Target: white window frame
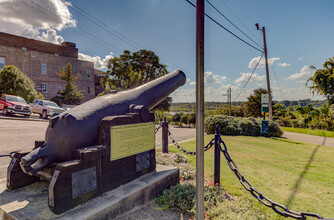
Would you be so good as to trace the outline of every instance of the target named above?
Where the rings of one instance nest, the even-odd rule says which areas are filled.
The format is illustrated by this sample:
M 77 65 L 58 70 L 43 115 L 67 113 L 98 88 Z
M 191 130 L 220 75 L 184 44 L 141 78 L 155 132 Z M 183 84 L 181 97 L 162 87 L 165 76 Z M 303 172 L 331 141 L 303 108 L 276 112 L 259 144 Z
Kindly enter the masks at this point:
M 6 59 L 5 57 L 0 57 L 0 70 L 1 70 L 5 67 L 5 63 Z M 2 66 L 2 64 L 3 64 L 3 65 Z
M 47 64 L 45 63 L 41 63 L 41 73 L 44 75 L 48 74 L 47 73 Z M 45 66 L 45 68 L 43 68 L 44 64 Z M 44 70 L 45 69 L 45 72 Z

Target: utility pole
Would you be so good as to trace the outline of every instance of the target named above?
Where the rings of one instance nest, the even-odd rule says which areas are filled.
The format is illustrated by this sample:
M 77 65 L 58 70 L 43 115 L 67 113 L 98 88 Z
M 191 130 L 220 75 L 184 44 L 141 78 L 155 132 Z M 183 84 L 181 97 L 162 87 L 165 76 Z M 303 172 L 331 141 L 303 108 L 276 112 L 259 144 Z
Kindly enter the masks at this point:
M 204 0 L 197 0 L 196 3 L 196 219 L 200 220 L 204 220 L 204 147 L 203 149 L 204 143 L 204 15 Z
M 270 85 L 269 72 L 268 62 L 267 53 L 266 37 L 265 32 L 265 28 L 264 26 L 260 29 L 258 23 L 254 24 L 256 25 L 257 30 L 263 30 L 262 31 L 263 35 L 264 47 L 265 63 L 266 67 L 266 74 L 267 88 L 269 96 L 269 101 L 268 105 L 269 109 L 269 120 L 272 120 L 272 101 Z
M 231 98 L 231 94 L 232 90 L 230 87 L 227 91 L 227 94 L 223 94 L 223 96 L 227 96 L 227 100 L 229 107 L 229 116 L 231 116 L 231 101 L 232 103 Z

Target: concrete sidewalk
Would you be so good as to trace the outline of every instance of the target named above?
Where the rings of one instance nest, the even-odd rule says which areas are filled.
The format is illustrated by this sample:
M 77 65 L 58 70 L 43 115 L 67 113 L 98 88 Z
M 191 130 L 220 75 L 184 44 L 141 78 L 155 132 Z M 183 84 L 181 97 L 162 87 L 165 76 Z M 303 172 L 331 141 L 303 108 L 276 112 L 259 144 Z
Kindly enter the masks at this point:
M 334 138 L 325 137 L 312 135 L 297 133 L 292 132 L 288 132 L 284 131 L 284 133 L 281 137 L 286 138 L 296 140 L 301 142 L 308 143 L 316 145 L 322 145 L 330 147 L 334 147 Z

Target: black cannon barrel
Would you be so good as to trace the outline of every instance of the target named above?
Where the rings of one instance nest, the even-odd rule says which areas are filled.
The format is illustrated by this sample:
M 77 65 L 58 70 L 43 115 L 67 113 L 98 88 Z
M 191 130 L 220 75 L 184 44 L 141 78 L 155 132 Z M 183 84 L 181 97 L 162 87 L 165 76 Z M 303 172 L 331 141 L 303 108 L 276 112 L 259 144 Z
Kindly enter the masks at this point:
M 20 164 L 23 171 L 30 174 L 35 173 L 52 162 L 61 162 L 73 159 L 75 149 L 81 148 L 94 145 L 97 141 L 100 123 L 103 118 L 108 116 L 123 115 L 129 111 L 129 106 L 133 104 L 138 105 L 144 105 L 151 109 L 158 104 L 179 87 L 185 84 L 186 80 L 185 74 L 181 70 L 177 70 L 171 73 L 133 89 L 101 96 L 86 102 L 50 119 L 50 124 L 46 132 L 44 145 L 34 150 L 22 158 Z

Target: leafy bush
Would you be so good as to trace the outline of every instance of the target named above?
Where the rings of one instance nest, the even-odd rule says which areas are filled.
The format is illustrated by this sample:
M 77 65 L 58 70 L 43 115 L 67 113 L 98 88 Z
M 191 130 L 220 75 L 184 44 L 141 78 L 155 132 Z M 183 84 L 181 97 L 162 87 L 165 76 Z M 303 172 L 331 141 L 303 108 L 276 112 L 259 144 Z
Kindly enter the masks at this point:
M 180 122 L 184 124 L 188 124 L 188 115 L 185 114 L 181 116 Z
M 268 136 L 271 137 L 280 137 L 283 133 L 279 127 L 279 126 L 276 122 L 272 121 L 269 121 L 269 127 Z
M 239 129 L 240 135 L 251 136 L 257 136 L 261 135 L 261 128 L 260 126 L 255 119 L 256 118 L 252 118 L 255 120 L 251 120 L 250 118 L 242 118 L 242 119 L 238 121 L 237 125 Z
M 257 136 L 261 135 L 261 119 L 255 119 L 254 117 L 246 118 L 237 118 L 229 116 L 221 115 L 215 115 L 207 117 L 204 123 L 206 134 L 214 134 L 217 126 L 219 126 L 219 130 L 220 134 L 225 135 L 240 135 L 253 136 Z M 275 137 L 279 136 L 284 133 L 280 129 L 278 124 L 276 122 L 270 121 L 269 126 L 269 132 L 268 136 L 275 136 Z
M 190 184 L 186 184 L 182 185 L 178 184 L 176 186 L 172 186 L 169 190 L 164 190 L 162 196 L 158 198 L 157 198 L 156 202 L 161 205 L 166 205 L 172 210 L 183 213 L 189 213 L 191 209 L 193 209 L 195 202 L 196 189 L 194 185 Z
M 216 126 L 219 126 L 219 132 L 224 135 L 238 135 L 239 133 L 239 131 L 237 125 L 237 119 L 233 117 L 229 116 L 221 115 L 212 115 L 214 116 L 210 116 L 205 120 L 204 125 L 206 133 L 210 134 L 214 134 L 216 130 Z

